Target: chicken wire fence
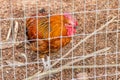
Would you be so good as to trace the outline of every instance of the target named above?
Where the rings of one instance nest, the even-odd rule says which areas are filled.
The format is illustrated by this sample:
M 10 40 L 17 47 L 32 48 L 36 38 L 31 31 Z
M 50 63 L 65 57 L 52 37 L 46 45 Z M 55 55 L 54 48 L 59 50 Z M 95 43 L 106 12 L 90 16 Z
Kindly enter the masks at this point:
M 34 1 L 28 0 L 0 0 L 0 27 L 0 54 L 1 52 L 0 61 L 0 75 L 0 80 L 43 80 L 41 79 L 48 80 L 119 80 L 120 78 L 120 64 L 119 66 L 120 61 L 119 56 L 120 58 L 120 40 L 119 13 L 120 1 L 118 0 L 62 0 L 32 0 Z M 43 62 L 39 56 L 39 51 L 33 51 L 30 47 L 26 34 L 26 19 L 29 18 L 35 18 L 37 19 L 36 24 L 38 24 L 38 18 L 43 17 L 45 16 L 39 16 L 40 11 L 43 7 L 46 11 L 48 13 L 44 15 L 47 16 L 49 20 L 49 32 L 51 31 L 50 28 L 50 16 L 63 15 L 64 13 L 68 13 L 79 22 L 75 34 L 71 36 L 71 42 L 64 47 L 63 48 L 61 43 L 60 48 L 60 50 L 54 54 L 50 52 L 50 46 L 49 49 L 50 60 L 45 61 L 49 63 L 50 63 L 47 70 L 44 70 Z M 38 39 L 37 38 L 37 42 L 36 46 L 39 47 L 38 43 Z M 34 14 L 37 14 L 34 16 L 30 16 Z M 46 39 L 50 41 L 50 38 Z M 62 36 L 65 37 L 70 37 L 68 36 Z M 62 39 L 60 41 L 62 44 Z M 43 39 L 39 39 L 40 40 L 45 40 Z M 62 29 L 60 32 L 62 33 Z M 51 45 L 50 43 L 49 41 L 49 45 Z M 61 39 L 61 36 L 57 36 L 60 37 Z M 38 34 L 38 29 L 37 32 Z

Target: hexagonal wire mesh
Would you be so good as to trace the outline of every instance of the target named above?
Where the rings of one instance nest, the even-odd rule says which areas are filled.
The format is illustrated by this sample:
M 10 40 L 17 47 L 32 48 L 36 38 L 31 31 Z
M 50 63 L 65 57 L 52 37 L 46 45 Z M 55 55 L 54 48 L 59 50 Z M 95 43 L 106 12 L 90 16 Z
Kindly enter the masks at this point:
M 0 28 L 0 67 L 0 80 L 43 80 L 41 79 L 48 80 L 120 80 L 120 64 L 119 66 L 120 61 L 119 56 L 120 58 L 120 27 L 119 16 L 120 0 L 62 0 L 32 0 L 34 1 L 28 0 L 0 0 Z M 63 33 L 67 34 L 66 24 L 63 15 L 66 13 L 73 17 L 78 23 L 76 29 L 76 33 L 72 35 L 68 36 L 63 34 Z M 48 52 L 44 59 L 39 57 L 39 55 L 46 51 Z M 59 50 L 52 53 L 53 46 L 57 46 Z M 45 50 L 41 51 L 40 47 L 44 47 L 47 46 Z M 76 25 L 72 23 L 71 27 L 73 32 L 74 25 Z M 44 7 L 46 13 L 41 12 Z M 54 16 L 60 16 L 60 19 L 59 19 Z M 52 17 L 55 17 L 52 22 L 51 23 Z M 68 43 L 65 47 L 63 47 L 65 43 Z M 33 28 L 26 29 L 29 26 Z M 29 36 L 25 34 L 28 32 Z M 66 39 L 70 39 L 70 42 L 68 41 Z M 64 38 L 66 40 L 63 42 Z M 31 43 L 32 45 L 34 47 L 31 47 Z M 44 34 L 44 36 L 40 36 Z M 70 20 L 73 21 L 73 19 Z

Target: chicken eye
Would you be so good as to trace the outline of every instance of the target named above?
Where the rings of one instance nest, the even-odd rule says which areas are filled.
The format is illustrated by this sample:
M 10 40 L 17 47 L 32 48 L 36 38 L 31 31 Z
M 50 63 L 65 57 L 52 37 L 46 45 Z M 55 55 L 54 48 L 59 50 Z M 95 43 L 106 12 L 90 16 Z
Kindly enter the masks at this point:
M 68 23 L 68 25 L 71 25 L 71 23 Z

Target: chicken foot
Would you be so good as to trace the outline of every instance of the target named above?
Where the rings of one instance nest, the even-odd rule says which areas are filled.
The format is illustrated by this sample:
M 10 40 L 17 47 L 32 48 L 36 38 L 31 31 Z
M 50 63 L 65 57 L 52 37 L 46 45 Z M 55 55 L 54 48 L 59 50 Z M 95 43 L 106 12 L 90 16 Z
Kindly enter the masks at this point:
M 43 65 L 44 67 L 44 71 L 50 70 L 48 69 L 51 67 L 50 58 L 51 57 L 47 56 L 47 60 L 45 62 L 45 58 L 42 58 Z

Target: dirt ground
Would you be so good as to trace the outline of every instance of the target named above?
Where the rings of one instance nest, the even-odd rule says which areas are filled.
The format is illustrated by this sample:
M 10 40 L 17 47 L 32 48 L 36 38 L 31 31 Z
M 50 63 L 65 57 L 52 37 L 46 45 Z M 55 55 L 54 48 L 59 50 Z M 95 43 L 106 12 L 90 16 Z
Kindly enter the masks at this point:
M 0 65 L 2 66 L 0 72 L 0 80 L 21 80 L 33 75 L 39 71 L 41 71 L 42 73 L 43 68 L 42 63 L 38 63 L 38 59 L 37 54 L 31 51 L 28 44 L 24 41 L 26 40 L 25 33 L 25 21 L 26 17 L 30 17 L 31 14 L 36 14 L 41 8 L 45 8 L 46 11 L 52 15 L 64 13 L 63 12 L 73 13 L 75 18 L 78 20 L 78 24 L 77 32 L 73 38 L 73 46 L 74 46 L 81 40 L 97 29 L 101 27 L 100 26 L 105 24 L 111 18 L 115 16 L 118 18 L 115 20 L 119 20 L 120 14 L 119 12 L 120 4 L 119 0 L 67 0 L 37 0 L 37 4 L 35 0 L 0 0 L 0 28 L 1 38 L 0 40 L 2 41 L 6 39 L 9 28 L 14 25 L 13 22 L 17 20 L 19 24 L 19 28 L 17 37 L 17 41 L 22 41 L 22 43 L 16 46 L 11 47 L 13 48 L 5 49 L 0 51 L 1 55 L 1 60 Z M 73 57 L 76 58 L 86 55 L 98 50 L 102 49 L 106 47 L 111 47 L 107 54 L 102 55 L 98 55 L 78 62 L 74 64 L 73 65 L 73 66 L 78 65 L 82 66 L 93 65 L 93 66 L 98 65 L 105 65 L 120 64 L 120 22 L 115 22 L 110 24 L 105 28 L 97 33 L 86 41 L 80 45 L 74 50 L 73 51 Z M 86 73 L 88 77 L 88 80 L 120 80 L 120 66 L 115 65 L 117 66 L 111 67 L 98 67 L 92 68 L 68 69 L 52 75 L 50 77 L 46 77 L 45 80 L 81 80 L 83 79 L 78 79 L 77 75 L 80 73 Z M 53 56 L 50 57 L 52 61 L 53 62 L 54 62 L 61 57 L 61 54 L 63 54 L 69 51 L 72 47 L 72 43 L 70 43 L 64 48 L 63 48 L 61 52 L 59 51 L 57 55 Z M 24 66 L 16 66 L 10 65 L 5 61 L 12 61 L 12 60 L 21 62 L 22 63 L 26 63 L 26 62 L 25 58 L 20 54 L 25 54 L 27 57 L 27 64 Z M 72 52 L 70 55 L 62 60 L 62 64 L 61 63 L 61 62 L 55 66 L 56 68 L 61 66 L 61 65 L 66 64 L 67 62 L 72 60 Z M 3 45 L 8 44 L 8 43 L 2 43 L 5 44 Z M 72 79 L 73 76 L 76 79 Z M 12 45 L 14 43 L 9 43 L 10 44 Z

